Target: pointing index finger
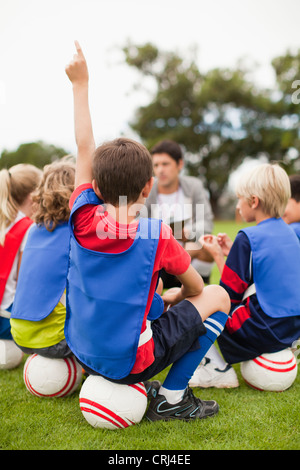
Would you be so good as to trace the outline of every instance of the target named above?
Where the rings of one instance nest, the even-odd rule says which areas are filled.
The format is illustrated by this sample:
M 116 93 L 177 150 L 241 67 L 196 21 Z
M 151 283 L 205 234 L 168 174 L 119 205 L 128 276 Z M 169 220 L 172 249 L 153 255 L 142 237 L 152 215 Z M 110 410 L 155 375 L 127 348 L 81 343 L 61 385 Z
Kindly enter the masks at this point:
M 84 56 L 80 45 L 78 41 L 76 40 L 74 41 L 75 43 L 76 50 L 78 55 L 83 57 Z

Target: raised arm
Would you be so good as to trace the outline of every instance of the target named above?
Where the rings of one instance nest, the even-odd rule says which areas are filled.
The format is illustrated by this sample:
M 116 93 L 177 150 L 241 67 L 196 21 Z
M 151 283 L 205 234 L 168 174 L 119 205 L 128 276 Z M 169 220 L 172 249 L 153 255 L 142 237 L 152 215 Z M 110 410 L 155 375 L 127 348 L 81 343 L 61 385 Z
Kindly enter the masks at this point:
M 92 182 L 92 165 L 93 155 L 95 148 L 89 105 L 88 90 L 89 77 L 87 65 L 85 58 L 79 43 L 75 41 L 76 53 L 70 63 L 66 66 L 65 71 L 73 86 L 74 113 L 75 136 L 77 148 L 77 156 L 75 182 L 75 188 L 81 184 Z

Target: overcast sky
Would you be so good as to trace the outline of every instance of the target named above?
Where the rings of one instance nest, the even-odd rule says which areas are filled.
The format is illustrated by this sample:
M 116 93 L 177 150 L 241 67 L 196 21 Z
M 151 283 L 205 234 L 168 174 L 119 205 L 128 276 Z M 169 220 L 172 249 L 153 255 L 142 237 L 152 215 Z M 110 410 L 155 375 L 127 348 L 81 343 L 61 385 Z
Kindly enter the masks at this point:
M 198 62 L 201 72 L 216 67 L 234 67 L 239 59 L 246 58 L 253 68 L 254 79 L 262 86 L 273 86 L 274 80 L 270 64 L 273 58 L 286 52 L 300 48 L 300 0 L 152 0 L 0 0 L 0 154 L 4 148 L 12 150 L 22 143 L 40 140 L 60 146 L 71 152 L 75 152 L 71 85 L 64 71 L 65 66 L 72 58 L 74 51 L 74 38 L 80 42 L 88 62 L 90 74 L 90 100 L 96 144 L 116 137 L 122 132 L 129 136 L 128 123 L 139 105 L 147 102 L 148 96 L 131 92 L 139 76 L 126 65 L 120 50 L 128 40 L 139 45 L 149 41 L 162 49 L 183 52 L 197 44 L 198 50 Z

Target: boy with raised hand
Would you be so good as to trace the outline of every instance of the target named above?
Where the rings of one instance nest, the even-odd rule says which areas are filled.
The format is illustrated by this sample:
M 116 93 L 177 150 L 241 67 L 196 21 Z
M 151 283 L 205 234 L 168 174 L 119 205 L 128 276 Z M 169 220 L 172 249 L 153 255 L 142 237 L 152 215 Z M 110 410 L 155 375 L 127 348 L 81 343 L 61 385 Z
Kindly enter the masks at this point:
M 203 401 L 195 397 L 188 387 L 188 382 L 199 362 L 223 329 L 230 306 L 229 297 L 221 286 L 209 286 L 205 288 L 201 276 L 190 266 L 190 257 L 174 238 L 169 227 L 158 220 L 138 217 L 153 184 L 151 156 L 144 146 L 130 139 L 121 138 L 105 143 L 95 150 L 88 100 L 88 72 L 86 62 L 80 46 L 76 41 L 77 54 L 66 68 L 66 72 L 73 86 L 76 144 L 78 148 L 75 189 L 70 201 L 71 214 L 70 221 L 71 235 L 70 264 L 67 289 L 67 318 L 65 331 L 68 345 L 88 373 L 101 375 L 114 382 L 130 384 L 148 380 L 171 364 L 171 368 L 162 386 L 154 393 L 146 416 L 151 420 L 183 419 L 188 420 L 203 418 L 217 414 L 218 404 L 214 401 Z M 162 298 L 156 295 L 155 291 L 159 278 L 159 272 L 162 268 L 180 278 L 183 287 L 169 292 Z
M 300 174 L 295 174 L 289 176 L 291 187 L 291 196 L 288 201 L 283 217 L 283 220 L 292 227 L 299 239 L 300 239 Z
M 288 201 L 291 195 L 290 182 L 287 174 L 279 165 L 265 164 L 255 168 L 241 177 L 236 189 L 238 199 L 237 208 L 245 222 L 255 222 L 255 226 L 250 226 L 239 231 L 233 243 L 223 234 L 219 237 L 209 235 L 201 237 L 200 241 L 213 256 L 220 271 L 221 276 L 220 285 L 226 289 L 231 299 L 231 312 L 223 332 L 217 340 L 223 357 L 223 359 L 213 345 L 207 356 L 210 361 L 203 361 L 190 382 L 191 386 L 211 386 L 222 387 L 231 386 L 230 383 L 225 384 L 223 371 L 234 371 L 226 366 L 226 362 L 232 364 L 253 359 L 261 354 L 276 352 L 289 347 L 300 337 L 300 291 L 298 287 L 300 283 L 300 246 L 296 234 L 282 219 Z M 228 253 L 227 261 L 223 256 Z

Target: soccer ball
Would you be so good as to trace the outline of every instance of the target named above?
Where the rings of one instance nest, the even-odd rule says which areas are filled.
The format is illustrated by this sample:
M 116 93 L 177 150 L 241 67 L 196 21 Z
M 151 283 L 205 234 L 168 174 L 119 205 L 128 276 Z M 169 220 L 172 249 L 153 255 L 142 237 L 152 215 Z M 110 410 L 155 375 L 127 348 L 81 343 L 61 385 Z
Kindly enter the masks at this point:
M 293 353 L 289 348 L 275 353 L 266 353 L 259 356 L 252 360 L 246 361 L 241 363 L 241 374 L 247 384 L 254 389 L 266 391 L 283 391 L 289 388 L 293 383 L 297 375 L 297 364 L 296 359 Z
M 19 347 L 11 340 L 0 340 L 0 369 L 12 369 L 17 367 L 21 362 L 23 357 L 23 353 Z
M 96 428 L 106 428 L 112 430 L 123 428 L 139 423 L 143 417 L 147 406 L 147 395 L 145 387 L 142 382 L 131 385 L 125 385 L 111 382 L 100 376 L 91 376 L 86 379 L 81 388 L 79 398 L 80 408 L 84 417 L 90 425 Z
M 58 359 L 47 358 L 37 354 L 33 354 L 27 358 L 24 366 L 23 377 L 27 390 L 33 395 L 40 397 L 64 397 L 74 392 L 78 387 L 82 378 L 82 369 L 74 357 Z

